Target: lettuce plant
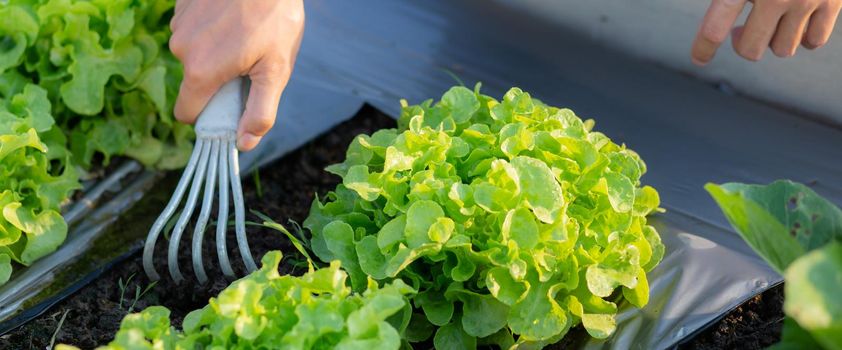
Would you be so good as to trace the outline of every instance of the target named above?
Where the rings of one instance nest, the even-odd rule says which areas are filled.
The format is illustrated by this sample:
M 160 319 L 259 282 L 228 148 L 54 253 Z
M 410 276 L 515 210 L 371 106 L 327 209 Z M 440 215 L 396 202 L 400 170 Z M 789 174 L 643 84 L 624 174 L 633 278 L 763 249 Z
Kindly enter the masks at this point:
M 401 345 L 400 331 L 408 324 L 406 296 L 414 291 L 399 280 L 380 288 L 373 280 L 368 283 L 368 289 L 362 293 L 353 293 L 346 283 L 347 274 L 340 269 L 338 261 L 325 268 L 310 272 L 300 277 L 278 275 L 278 266 L 282 257 L 280 252 L 268 252 L 263 258 L 261 269 L 231 284 L 203 308 L 189 313 L 184 319 L 182 332 L 170 326 L 169 310 L 160 306 L 152 306 L 139 313 L 127 315 L 123 320 L 114 340 L 101 350 L 148 349 L 192 349 L 201 348 L 224 349 L 341 349 L 345 350 L 398 349 Z
M 737 183 L 729 183 L 721 185 L 709 184 L 705 187 L 719 205 L 730 223 L 751 247 L 785 278 L 785 295 L 784 310 L 787 317 L 784 324 L 782 340 L 775 348 L 782 349 L 802 349 L 809 348 L 842 349 L 842 230 L 842 210 L 818 195 L 806 186 L 788 181 L 777 181 L 768 185 L 749 185 Z
M 52 113 L 60 129 L 67 135 L 74 162 L 87 168 L 91 166 L 95 154 L 100 153 L 105 163 L 114 155 L 128 155 L 149 166 L 172 168 L 183 166 L 190 152 L 191 129 L 174 121 L 170 113 L 182 74 L 180 65 L 168 51 L 166 43 L 169 37 L 168 21 L 174 4 L 174 0 L 133 1 L 129 0 L 52 0 L 46 1 L 22 0 L 0 2 L 0 36 L 3 48 L 0 53 L 0 80 L 21 79 L 37 84 L 46 90 L 52 103 Z
M 13 261 L 25 265 L 54 250 L 63 242 L 68 229 L 59 212 L 60 206 L 79 185 L 77 178 L 86 175 L 76 170 L 107 163 L 113 155 L 131 156 L 148 166 L 167 169 L 180 167 L 186 162 L 191 150 L 192 128 L 173 121 L 170 112 L 182 73 L 180 65 L 167 50 L 168 22 L 174 4 L 174 0 L 133 1 L 128 0 L 14 0 L 0 2 L 0 148 L 0 285 L 10 278 Z
M 11 261 L 27 265 L 55 249 L 65 239 L 67 227 L 59 212 L 60 206 L 70 193 L 79 187 L 75 170 L 69 163 L 69 154 L 65 146 L 64 135 L 54 127 L 54 120 L 50 113 L 50 105 L 45 89 L 21 81 L 15 84 L 0 84 L 0 285 L 8 280 L 12 271 Z
M 593 120 L 582 121 L 570 110 L 547 106 L 519 89 L 510 89 L 500 102 L 479 92 L 479 85 L 472 91 L 463 87 L 450 88 L 436 104 L 431 100 L 410 107 L 404 100 L 398 129 L 386 129 L 357 137 L 348 148 L 345 162 L 327 168 L 344 181 L 323 199 L 315 199 L 304 225 L 312 233 L 312 250 L 323 261 L 341 260 L 355 290 L 365 289 L 368 277 L 380 281 L 403 280 L 419 291 L 413 299 L 413 325 L 404 335 L 408 341 L 417 342 L 432 338 L 437 349 L 473 348 L 479 343 L 495 343 L 507 348 L 513 344 L 540 346 L 557 341 L 580 322 L 591 336 L 604 339 L 614 332 L 617 303 L 621 298 L 640 308 L 648 302 L 649 290 L 646 275 L 661 259 L 665 250 L 655 229 L 647 224 L 646 216 L 660 207 L 657 190 L 639 183 L 647 167 L 635 152 L 592 130 Z

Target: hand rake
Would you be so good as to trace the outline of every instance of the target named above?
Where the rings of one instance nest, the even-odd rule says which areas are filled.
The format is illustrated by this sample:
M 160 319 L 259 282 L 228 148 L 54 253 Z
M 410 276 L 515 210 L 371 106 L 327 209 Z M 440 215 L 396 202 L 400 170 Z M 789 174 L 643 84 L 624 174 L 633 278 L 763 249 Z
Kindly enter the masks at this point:
M 143 253 L 143 267 L 150 279 L 157 281 L 160 277 L 153 264 L 154 247 L 160 234 L 178 208 L 189 185 L 190 189 L 187 198 L 169 239 L 167 262 L 170 275 L 177 284 L 185 279 L 179 268 L 177 259 L 180 240 L 185 229 L 194 212 L 201 188 L 204 184 L 202 205 L 194 228 L 191 248 L 193 269 L 198 281 L 203 284 L 208 280 L 202 257 L 202 244 L 204 232 L 211 214 L 215 190 L 218 186 L 219 194 L 218 217 L 216 224 L 216 249 L 220 266 L 225 277 L 236 278 L 227 254 L 226 238 L 229 204 L 229 185 L 233 199 L 236 238 L 240 254 L 246 268 L 250 272 L 257 268 L 248 245 L 245 229 L 245 210 L 241 185 L 236 142 L 236 129 L 244 108 L 248 85 L 246 79 L 238 77 L 222 86 L 209 102 L 199 116 L 195 128 L 197 139 L 191 156 L 180 180 L 168 204 L 154 223 L 147 237 Z

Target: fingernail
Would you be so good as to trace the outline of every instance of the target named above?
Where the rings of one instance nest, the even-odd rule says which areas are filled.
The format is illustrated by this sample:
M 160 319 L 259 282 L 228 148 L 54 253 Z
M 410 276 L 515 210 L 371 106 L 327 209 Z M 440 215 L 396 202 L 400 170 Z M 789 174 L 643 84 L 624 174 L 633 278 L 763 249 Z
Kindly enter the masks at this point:
M 811 50 L 813 50 L 820 47 L 824 45 L 824 43 L 822 42 L 817 43 L 810 41 L 808 41 L 806 47 Z
M 237 147 L 239 150 L 244 152 L 249 151 L 256 147 L 260 141 L 262 137 L 249 133 L 245 133 L 238 138 Z

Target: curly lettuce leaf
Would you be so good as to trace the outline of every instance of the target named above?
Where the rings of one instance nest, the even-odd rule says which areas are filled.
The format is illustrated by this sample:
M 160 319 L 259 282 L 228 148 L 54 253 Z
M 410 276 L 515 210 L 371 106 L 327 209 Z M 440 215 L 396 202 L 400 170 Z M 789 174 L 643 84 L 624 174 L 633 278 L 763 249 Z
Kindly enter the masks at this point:
M 32 14 L 23 6 L 7 5 L 0 8 L 0 18 L 5 19 L 0 22 L 0 73 L 21 63 L 26 47 L 30 45 L 34 42 L 38 32 L 38 23 Z

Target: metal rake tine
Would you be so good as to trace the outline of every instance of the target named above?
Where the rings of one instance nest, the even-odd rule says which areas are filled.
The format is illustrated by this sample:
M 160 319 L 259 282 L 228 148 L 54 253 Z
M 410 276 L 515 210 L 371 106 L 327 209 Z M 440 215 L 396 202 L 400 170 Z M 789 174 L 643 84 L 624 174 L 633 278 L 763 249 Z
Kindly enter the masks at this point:
M 219 262 L 224 275 L 229 278 L 235 278 L 235 274 L 231 266 L 227 251 L 227 246 L 226 239 L 229 203 L 229 177 L 228 164 L 229 152 L 227 151 L 233 141 L 225 141 L 223 150 L 219 154 L 218 160 L 219 176 L 219 195 L 220 201 L 219 205 L 216 232 L 216 245 Z
M 200 285 L 206 283 L 208 279 L 202 261 L 202 241 L 204 236 L 204 232 L 211 213 L 214 191 L 216 185 L 217 167 L 216 160 L 219 156 L 220 146 L 220 140 L 214 139 L 211 145 L 210 157 L 208 163 L 208 175 L 205 182 L 204 195 L 202 205 L 196 225 L 194 229 L 191 252 L 194 272 Z
M 201 152 L 197 151 L 203 147 L 204 141 L 199 139 L 194 146 L 194 150 L 190 158 L 182 176 L 177 185 L 173 195 L 165 208 L 154 223 L 148 235 L 144 246 L 143 255 L 143 266 L 146 274 L 152 280 L 157 280 L 161 278 L 154 267 L 153 260 L 154 248 L 158 238 L 162 230 L 179 205 L 197 165 Z
M 230 160 L 229 165 L 235 212 L 235 225 L 237 241 L 241 256 L 248 272 L 251 273 L 257 269 L 256 265 L 250 251 L 245 233 L 245 213 L 243 196 L 239 174 L 238 153 L 234 143 L 229 143 L 229 148 Z
M 201 157 L 197 166 L 197 170 L 195 173 L 189 194 L 183 210 L 170 237 L 168 253 L 168 266 L 171 277 L 177 284 L 184 280 L 183 276 L 180 271 L 177 260 L 178 254 L 178 249 L 181 237 L 194 210 L 198 198 L 198 194 L 204 179 L 208 164 L 210 142 L 205 142 L 201 150 Z

